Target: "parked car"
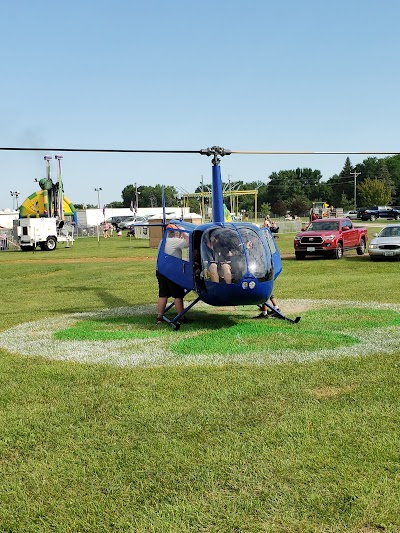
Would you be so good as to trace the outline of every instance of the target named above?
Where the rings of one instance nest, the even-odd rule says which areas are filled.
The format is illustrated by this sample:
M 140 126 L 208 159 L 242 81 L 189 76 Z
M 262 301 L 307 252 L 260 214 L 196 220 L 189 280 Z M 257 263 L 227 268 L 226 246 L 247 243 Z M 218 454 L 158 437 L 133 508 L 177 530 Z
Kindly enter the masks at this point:
M 379 218 L 391 219 L 400 220 L 400 212 L 392 207 L 386 206 L 373 206 L 367 208 L 361 215 L 362 220 L 368 220 L 373 221 Z
M 357 218 L 361 220 L 362 218 L 362 216 L 364 212 L 367 208 L 368 207 L 358 207 L 357 210 Z
M 125 217 L 121 217 L 121 219 L 118 223 L 118 229 L 126 229 L 129 224 L 135 221 L 136 216 L 123 216 Z
M 149 216 L 138 216 L 133 218 L 135 219 L 133 220 L 129 220 L 125 222 L 123 228 L 121 229 L 129 229 L 135 226 L 136 225 L 141 225 L 148 224 L 148 222 Z
M 111 216 L 113 217 L 109 217 L 106 221 L 99 223 L 102 225 L 106 222 L 106 223 L 111 224 L 116 230 L 118 227 L 118 225 L 122 217 L 120 216 Z
M 311 222 L 296 235 L 294 239 L 294 247 L 296 259 L 303 259 L 308 255 L 323 255 L 333 257 L 338 259 L 342 258 L 345 250 L 356 249 L 358 255 L 363 255 L 366 250 L 366 245 L 368 238 L 368 233 L 366 227 L 354 227 L 351 219 L 344 218 L 338 218 L 318 219 Z
M 135 215 L 126 215 L 124 216 L 120 216 L 118 221 L 116 229 L 120 230 L 125 229 L 126 229 L 126 224 L 131 222 L 135 220 Z
M 400 225 L 391 224 L 384 227 L 379 234 L 375 234 L 374 238 L 369 242 L 368 251 L 371 260 L 375 261 L 379 259 L 400 259 Z
M 348 211 L 343 214 L 343 216 L 352 220 L 356 220 L 358 217 L 358 212 L 354 210 L 352 211 Z

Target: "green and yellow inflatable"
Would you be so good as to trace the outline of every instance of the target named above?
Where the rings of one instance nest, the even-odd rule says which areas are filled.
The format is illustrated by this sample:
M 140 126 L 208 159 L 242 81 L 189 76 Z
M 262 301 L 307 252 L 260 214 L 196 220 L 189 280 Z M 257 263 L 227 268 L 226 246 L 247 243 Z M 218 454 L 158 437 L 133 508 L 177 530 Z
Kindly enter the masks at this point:
M 52 212 L 51 202 L 49 200 L 49 194 L 48 190 L 40 190 L 30 195 L 21 205 L 19 211 L 19 218 L 40 217 L 46 217 L 51 216 Z M 63 214 L 66 216 L 71 216 L 76 221 L 76 211 L 74 206 L 68 198 L 63 194 Z

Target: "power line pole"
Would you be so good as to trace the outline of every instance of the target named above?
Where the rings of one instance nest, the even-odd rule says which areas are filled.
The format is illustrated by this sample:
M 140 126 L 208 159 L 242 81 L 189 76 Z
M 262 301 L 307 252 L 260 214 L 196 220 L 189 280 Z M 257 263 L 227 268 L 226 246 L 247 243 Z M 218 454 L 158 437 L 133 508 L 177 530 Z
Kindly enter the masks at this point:
M 135 189 L 135 207 L 134 205 L 135 210 L 135 214 L 137 214 L 138 210 L 138 200 L 140 192 L 138 192 L 138 188 L 140 185 L 138 186 L 136 182 L 135 183 L 134 185 Z
M 354 177 L 354 210 L 358 209 L 357 208 L 357 190 L 356 192 L 357 186 L 357 177 L 362 173 L 360 172 L 357 173 L 355 170 L 352 172 L 350 172 L 350 175 Z

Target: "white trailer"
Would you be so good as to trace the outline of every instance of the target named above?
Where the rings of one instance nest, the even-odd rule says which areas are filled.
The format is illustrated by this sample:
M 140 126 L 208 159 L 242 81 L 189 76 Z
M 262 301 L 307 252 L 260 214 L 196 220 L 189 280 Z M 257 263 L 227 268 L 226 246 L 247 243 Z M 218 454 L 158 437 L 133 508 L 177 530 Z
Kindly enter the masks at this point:
M 68 244 L 73 242 L 73 237 L 66 232 L 62 232 L 63 222 L 58 223 L 56 219 L 51 217 L 35 218 L 23 218 L 14 221 L 14 235 L 21 248 L 22 251 L 33 251 L 38 246 L 45 251 L 50 251 L 55 250 L 58 242 L 64 242 Z

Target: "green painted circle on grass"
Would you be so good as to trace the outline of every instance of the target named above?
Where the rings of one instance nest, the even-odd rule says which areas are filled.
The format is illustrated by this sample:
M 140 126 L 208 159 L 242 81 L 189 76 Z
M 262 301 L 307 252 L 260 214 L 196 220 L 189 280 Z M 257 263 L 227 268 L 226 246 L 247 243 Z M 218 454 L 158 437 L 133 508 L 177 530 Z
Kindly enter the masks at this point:
M 22 355 L 39 355 L 53 359 L 132 366 L 136 365 L 145 366 L 175 364 L 263 363 L 294 360 L 298 361 L 396 351 L 400 343 L 400 307 L 356 302 L 336 302 L 321 300 L 282 300 L 282 307 L 300 307 L 301 321 L 294 325 L 279 319 L 252 320 L 248 308 L 225 308 L 216 310 L 200 304 L 191 314 L 195 321 L 191 324 L 182 326 L 178 333 L 165 323 L 158 327 L 155 323 L 153 306 L 111 309 L 92 313 L 79 313 L 23 324 L 4 332 L 0 333 L 0 347 Z

